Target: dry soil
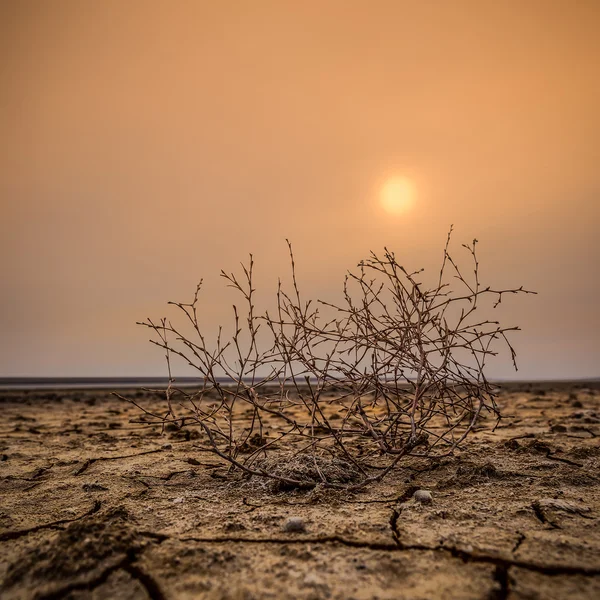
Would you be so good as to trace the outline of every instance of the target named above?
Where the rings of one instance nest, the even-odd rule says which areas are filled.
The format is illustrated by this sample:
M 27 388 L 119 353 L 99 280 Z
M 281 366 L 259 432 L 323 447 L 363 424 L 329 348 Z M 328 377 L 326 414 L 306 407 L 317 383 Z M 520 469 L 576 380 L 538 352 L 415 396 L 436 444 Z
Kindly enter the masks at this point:
M 600 392 L 589 384 L 524 384 L 506 387 L 498 400 L 505 416 L 498 428 L 485 421 L 454 456 L 437 461 L 409 459 L 384 481 L 360 493 L 320 490 L 273 493 L 269 488 L 228 472 L 226 465 L 204 450 L 199 432 L 168 431 L 140 424 L 138 410 L 102 391 L 0 392 L 0 596 L 6 599 L 43 598 L 180 599 L 325 598 L 348 599 L 505 599 L 600 598 Z M 412 494 L 419 489 L 431 491 L 431 504 L 416 503 Z M 300 531 L 286 531 L 286 520 L 300 518 Z M 138 391 L 138 399 L 155 402 Z

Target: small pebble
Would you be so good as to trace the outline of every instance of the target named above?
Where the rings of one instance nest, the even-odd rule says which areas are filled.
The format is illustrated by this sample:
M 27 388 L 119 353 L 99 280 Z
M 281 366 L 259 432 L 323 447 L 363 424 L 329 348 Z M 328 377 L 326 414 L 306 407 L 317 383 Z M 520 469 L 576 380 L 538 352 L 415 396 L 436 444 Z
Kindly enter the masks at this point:
M 179 504 L 184 502 L 184 498 L 183 497 L 179 497 L 174 499 L 171 501 L 175 504 Z
M 283 526 L 283 531 L 290 533 L 301 533 L 306 531 L 306 525 L 304 520 L 300 517 L 291 517 L 286 520 Z
M 433 500 L 431 492 L 427 490 L 418 490 L 414 492 L 413 497 L 416 502 L 423 504 L 431 504 Z

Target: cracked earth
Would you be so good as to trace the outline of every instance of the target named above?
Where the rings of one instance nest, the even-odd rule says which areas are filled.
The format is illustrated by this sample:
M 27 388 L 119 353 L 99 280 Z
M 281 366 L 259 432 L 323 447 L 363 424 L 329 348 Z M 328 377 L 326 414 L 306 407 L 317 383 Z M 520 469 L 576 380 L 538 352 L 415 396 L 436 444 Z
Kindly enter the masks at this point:
M 10 599 L 183 599 L 324 598 L 347 599 L 506 599 L 599 598 L 600 588 L 600 385 L 588 384 L 514 384 L 505 388 L 499 400 L 504 417 L 499 427 L 485 420 L 457 454 L 439 461 L 409 458 L 391 476 L 369 489 L 355 493 L 321 490 L 274 493 L 267 487 L 229 473 L 226 465 L 204 450 L 202 436 L 192 429 L 166 432 L 140 423 L 138 410 L 102 391 L 34 392 L 1 392 L 2 419 L 0 426 L 0 597 Z M 283 527 L 289 517 L 301 518 L 305 530 L 290 533 Z M 418 504 L 412 494 L 419 489 L 431 491 L 432 503 Z M 151 395 L 138 394 L 139 401 L 157 402 Z

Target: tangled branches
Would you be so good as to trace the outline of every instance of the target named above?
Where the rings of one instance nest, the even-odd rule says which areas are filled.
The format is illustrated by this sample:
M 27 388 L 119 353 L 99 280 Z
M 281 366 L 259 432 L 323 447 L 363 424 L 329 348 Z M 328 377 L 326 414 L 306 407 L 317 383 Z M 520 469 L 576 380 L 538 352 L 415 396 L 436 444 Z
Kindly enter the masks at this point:
M 239 276 L 221 271 L 222 278 L 243 298 L 245 310 L 243 314 L 234 306 L 234 333 L 226 340 L 220 328 L 215 343 L 209 345 L 198 320 L 200 283 L 190 303 L 173 303 L 188 324 L 186 331 L 167 320 L 141 322 L 157 336 L 151 341 L 164 350 L 170 381 L 165 393 L 167 412 L 158 414 L 142 408 L 154 422 L 198 426 L 204 433 L 208 449 L 248 476 L 265 477 L 280 489 L 325 486 L 356 489 L 384 478 L 406 455 L 436 457 L 450 454 L 471 431 L 484 410 L 499 418 L 494 387 L 483 374 L 489 357 L 497 354 L 499 343 L 506 345 L 516 369 L 515 352 L 506 334 L 519 328 L 502 326 L 496 321 L 478 317 L 484 304 L 495 309 L 505 294 L 534 293 L 520 288 L 498 290 L 480 285 L 476 242 L 464 246 L 473 267 L 469 278 L 449 252 L 452 229 L 445 245 L 441 268 L 433 286 L 421 283 L 422 271 L 407 271 L 387 248 L 382 257 L 373 253 L 345 278 L 341 303 L 304 301 L 297 284 L 294 254 L 288 241 L 293 285 L 288 293 L 279 282 L 275 312 L 257 312 L 254 302 L 252 255 Z M 194 391 L 177 388 L 170 368 L 175 357 L 200 372 L 203 385 Z

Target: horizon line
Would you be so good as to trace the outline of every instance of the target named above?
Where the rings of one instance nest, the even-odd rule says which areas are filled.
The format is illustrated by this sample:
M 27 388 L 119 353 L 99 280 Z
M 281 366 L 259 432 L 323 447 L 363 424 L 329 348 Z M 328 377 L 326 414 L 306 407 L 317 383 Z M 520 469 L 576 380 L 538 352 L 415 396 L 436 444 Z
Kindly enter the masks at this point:
M 169 377 L 157 376 L 10 376 L 8 377 L 0 377 L 0 390 L 21 389 L 43 389 L 47 387 L 60 390 L 60 386 L 72 388 L 79 386 L 92 387 L 99 389 L 115 386 L 128 387 L 143 387 L 144 383 L 149 384 L 168 385 Z M 559 384 L 583 384 L 587 383 L 594 384 L 600 383 L 600 377 L 555 378 L 532 378 L 528 379 L 496 378 L 488 378 L 489 383 L 508 384 L 546 384 L 550 383 Z M 204 378 L 191 376 L 174 377 L 172 382 L 181 384 L 186 387 L 201 383 Z M 234 379 L 225 376 L 215 378 L 220 383 L 235 383 Z M 251 377 L 244 377 L 242 381 L 252 381 Z M 276 380 L 271 384 L 278 384 Z

